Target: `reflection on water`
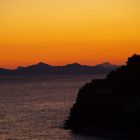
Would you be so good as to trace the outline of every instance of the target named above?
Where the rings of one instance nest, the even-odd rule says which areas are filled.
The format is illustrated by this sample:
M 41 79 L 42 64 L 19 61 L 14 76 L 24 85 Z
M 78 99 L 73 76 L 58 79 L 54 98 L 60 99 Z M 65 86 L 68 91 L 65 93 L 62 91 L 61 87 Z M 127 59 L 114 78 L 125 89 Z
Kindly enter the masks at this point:
M 0 140 L 88 140 L 92 139 L 98 140 L 97 138 L 83 137 L 84 136 L 73 135 L 71 131 L 63 129 L 62 128 L 64 122 L 67 118 L 69 114 L 70 109 L 75 101 L 77 96 L 77 92 L 82 85 L 94 78 L 97 78 L 97 76 L 92 76 L 88 75 L 82 76 L 60 76 L 38 76 L 29 78 L 20 76 L 18 77 L 1 77 L 0 80 Z

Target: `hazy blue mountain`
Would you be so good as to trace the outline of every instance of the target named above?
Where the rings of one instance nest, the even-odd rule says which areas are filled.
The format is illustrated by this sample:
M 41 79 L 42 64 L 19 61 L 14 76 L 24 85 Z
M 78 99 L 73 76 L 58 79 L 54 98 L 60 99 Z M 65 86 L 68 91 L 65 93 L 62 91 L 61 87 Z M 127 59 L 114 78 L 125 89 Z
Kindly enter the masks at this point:
M 36 64 L 26 67 L 18 67 L 17 69 L 13 70 L 4 69 L 0 69 L 0 75 L 31 75 L 50 74 L 48 75 L 55 74 L 106 74 L 113 70 L 114 70 L 119 66 L 113 65 L 107 62 L 105 63 L 94 66 L 80 65 L 82 64 L 75 63 L 69 64 L 62 66 L 52 66 L 42 62 L 41 62 L 37 64 Z
M 112 65 L 112 64 L 108 62 L 104 62 L 104 63 L 96 65 L 97 66 L 99 66 L 107 68 L 111 68 L 118 67 L 117 65 Z

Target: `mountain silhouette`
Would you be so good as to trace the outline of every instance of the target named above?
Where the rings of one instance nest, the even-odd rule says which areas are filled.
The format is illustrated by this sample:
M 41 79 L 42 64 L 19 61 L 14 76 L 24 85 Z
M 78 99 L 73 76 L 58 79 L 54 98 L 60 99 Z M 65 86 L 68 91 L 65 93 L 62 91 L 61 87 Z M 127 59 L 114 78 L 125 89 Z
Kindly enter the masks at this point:
M 40 62 L 40 63 L 26 67 L 18 67 L 17 69 L 13 70 L 4 69 L 0 69 L 0 75 L 34 75 L 47 74 L 51 75 L 49 74 L 106 74 L 110 72 L 112 70 L 116 69 L 118 66 L 110 64 L 111 63 L 107 63 L 105 66 L 105 63 L 99 65 L 93 66 L 89 66 L 83 65 L 76 63 L 69 64 L 62 66 L 53 66 L 46 64 L 42 62 Z
M 113 65 L 108 62 L 104 62 L 104 63 L 96 65 L 96 67 L 101 67 L 99 66 L 107 68 L 113 68 L 117 66 L 115 65 Z
M 71 129 L 75 132 L 82 133 L 82 134 L 86 133 L 95 134 L 106 136 L 111 136 L 117 133 L 118 134 L 124 135 L 128 137 L 133 136 L 133 139 L 135 139 L 134 136 L 139 136 L 140 126 L 140 55 L 134 54 L 132 57 L 128 58 L 127 65 L 121 67 L 116 70 L 111 71 L 107 76 L 106 79 L 94 80 L 92 82 L 88 83 L 82 88 L 79 91 L 76 103 L 74 105 L 71 110 L 70 116 L 69 117 L 65 124 L 65 127 Z

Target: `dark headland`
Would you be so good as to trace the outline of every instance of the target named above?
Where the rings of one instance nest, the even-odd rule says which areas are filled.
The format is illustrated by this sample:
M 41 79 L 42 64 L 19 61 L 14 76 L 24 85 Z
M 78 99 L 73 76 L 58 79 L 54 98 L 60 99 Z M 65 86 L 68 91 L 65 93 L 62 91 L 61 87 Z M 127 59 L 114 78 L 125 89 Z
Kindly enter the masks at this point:
M 109 73 L 106 79 L 98 80 L 94 80 L 91 82 L 86 84 L 83 88 L 79 90 L 77 100 L 72 109 L 69 117 L 65 124 L 65 127 L 72 130 L 77 133 L 86 134 L 95 134 L 101 136 L 111 136 L 117 134 L 123 135 L 129 138 L 132 136 L 139 136 L 140 128 L 140 55 L 135 55 L 131 56 L 133 57 L 128 58 L 127 65 L 121 67 Z

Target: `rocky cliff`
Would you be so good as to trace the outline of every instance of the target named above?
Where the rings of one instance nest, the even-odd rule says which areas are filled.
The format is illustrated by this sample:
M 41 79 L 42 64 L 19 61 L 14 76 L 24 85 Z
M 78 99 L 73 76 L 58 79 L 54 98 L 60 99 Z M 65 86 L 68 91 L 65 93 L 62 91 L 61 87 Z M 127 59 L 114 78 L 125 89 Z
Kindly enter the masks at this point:
M 93 80 L 92 82 L 88 83 L 81 89 L 79 91 L 76 103 L 74 105 L 71 110 L 70 116 L 68 120 L 67 120 L 65 124 L 66 128 L 69 128 L 76 132 L 80 132 L 84 133 L 86 131 L 93 133 L 104 134 L 115 132 L 129 133 L 135 133 L 133 134 L 139 133 L 140 127 L 140 55 L 134 55 L 130 58 L 129 57 L 126 65 L 121 67 L 114 71 L 110 72 L 106 78 L 107 79 L 97 80 Z

